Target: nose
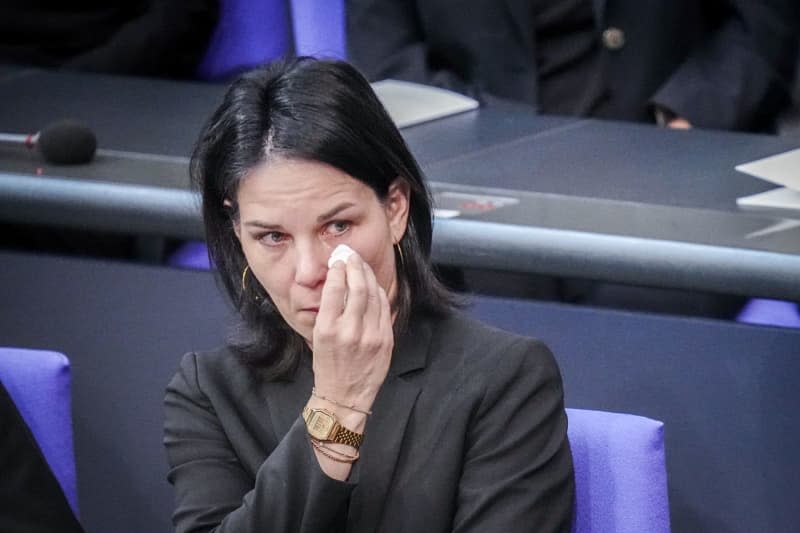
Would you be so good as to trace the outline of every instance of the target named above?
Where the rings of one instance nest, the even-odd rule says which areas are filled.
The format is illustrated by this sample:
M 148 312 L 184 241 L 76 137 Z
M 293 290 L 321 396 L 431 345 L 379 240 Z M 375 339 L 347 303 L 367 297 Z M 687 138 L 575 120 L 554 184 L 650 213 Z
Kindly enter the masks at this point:
M 303 287 L 314 288 L 325 280 L 327 273 L 327 259 L 329 252 L 321 242 L 298 242 L 296 248 L 296 259 L 295 282 Z

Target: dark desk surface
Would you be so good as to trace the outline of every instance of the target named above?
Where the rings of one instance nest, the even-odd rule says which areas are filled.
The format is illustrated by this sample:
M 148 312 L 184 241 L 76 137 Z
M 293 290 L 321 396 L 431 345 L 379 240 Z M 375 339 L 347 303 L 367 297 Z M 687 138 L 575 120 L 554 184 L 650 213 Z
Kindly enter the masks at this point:
M 797 147 L 797 140 L 767 136 L 705 131 L 669 131 L 650 126 L 533 115 L 524 107 L 504 104 L 408 128 L 402 132 L 433 184 L 439 207 L 459 210 L 459 217 L 437 219 L 433 255 L 437 262 L 474 268 L 563 275 L 661 287 L 706 290 L 800 300 L 800 227 L 771 216 L 742 211 L 735 205 L 735 198 L 769 189 L 770 185 L 732 170 L 734 165 Z M 32 131 L 57 118 L 74 117 L 85 121 L 97 132 L 101 150 L 93 164 L 73 167 L 48 167 L 22 148 L 0 148 L 0 217 L 7 220 L 190 238 L 202 237 L 196 196 L 189 191 L 186 164 L 194 137 L 225 89 L 215 85 L 26 70 L 0 73 L 0 98 L 8 104 L 0 111 L 0 131 Z

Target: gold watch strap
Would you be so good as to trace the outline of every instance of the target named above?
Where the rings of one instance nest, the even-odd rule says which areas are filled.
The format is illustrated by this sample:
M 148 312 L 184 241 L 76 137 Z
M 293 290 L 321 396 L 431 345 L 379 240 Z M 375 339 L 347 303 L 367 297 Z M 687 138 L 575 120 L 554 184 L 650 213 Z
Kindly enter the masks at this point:
M 329 417 L 334 421 L 334 426 L 331 434 L 327 438 L 321 439 L 313 430 L 309 429 L 311 436 L 325 442 L 330 442 L 343 444 L 353 446 L 357 451 L 363 441 L 363 434 L 352 431 L 341 425 L 334 413 L 325 409 L 313 408 L 305 406 L 302 413 L 307 425 L 311 422 L 312 415 L 315 411 L 323 413 Z
M 353 447 L 358 450 L 363 441 L 363 435 L 350 430 L 338 423 L 338 429 L 331 439 L 331 442 L 345 444 Z

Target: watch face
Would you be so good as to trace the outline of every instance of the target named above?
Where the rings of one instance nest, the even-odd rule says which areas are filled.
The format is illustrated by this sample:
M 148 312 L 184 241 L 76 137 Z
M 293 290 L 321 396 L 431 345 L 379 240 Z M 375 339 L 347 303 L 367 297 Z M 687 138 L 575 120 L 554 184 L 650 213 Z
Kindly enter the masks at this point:
M 329 414 L 322 411 L 312 411 L 311 415 L 307 423 L 308 432 L 313 437 L 320 440 L 324 440 L 329 439 L 335 423 L 335 419 Z

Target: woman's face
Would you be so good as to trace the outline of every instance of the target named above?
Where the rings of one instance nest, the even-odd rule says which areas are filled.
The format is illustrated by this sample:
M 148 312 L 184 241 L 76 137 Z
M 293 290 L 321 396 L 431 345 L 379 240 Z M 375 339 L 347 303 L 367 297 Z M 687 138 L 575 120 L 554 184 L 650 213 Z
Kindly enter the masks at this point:
M 327 260 L 337 244 L 346 244 L 357 252 L 372 269 L 391 302 L 396 298 L 396 273 L 393 245 L 401 239 L 406 229 L 409 201 L 408 188 L 401 179 L 394 182 L 385 201 L 381 203 L 371 188 L 334 167 L 313 161 L 283 159 L 256 167 L 241 182 L 237 196 L 239 218 L 234 228 L 251 271 L 269 295 L 286 322 L 310 343 L 328 269 Z

